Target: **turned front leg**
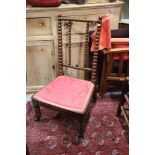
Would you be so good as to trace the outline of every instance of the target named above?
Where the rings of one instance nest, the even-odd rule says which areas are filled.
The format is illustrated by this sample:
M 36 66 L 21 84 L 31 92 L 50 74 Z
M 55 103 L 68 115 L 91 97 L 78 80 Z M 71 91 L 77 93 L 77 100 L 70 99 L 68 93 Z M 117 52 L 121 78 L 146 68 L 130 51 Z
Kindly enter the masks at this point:
M 96 90 L 94 90 L 93 96 L 92 96 L 92 101 L 93 103 L 96 103 L 97 100 L 97 93 L 96 93 Z M 96 89 L 96 88 L 95 88 Z
M 80 123 L 80 127 L 79 138 L 84 138 L 84 124 L 82 120 Z
M 39 121 L 41 116 L 40 105 L 39 107 L 39 102 L 35 100 L 32 98 L 32 102 L 35 112 L 35 121 Z
M 79 136 L 77 137 L 81 138 L 84 138 L 84 130 L 85 132 L 84 127 L 84 115 L 81 115 L 79 120 L 80 124 Z

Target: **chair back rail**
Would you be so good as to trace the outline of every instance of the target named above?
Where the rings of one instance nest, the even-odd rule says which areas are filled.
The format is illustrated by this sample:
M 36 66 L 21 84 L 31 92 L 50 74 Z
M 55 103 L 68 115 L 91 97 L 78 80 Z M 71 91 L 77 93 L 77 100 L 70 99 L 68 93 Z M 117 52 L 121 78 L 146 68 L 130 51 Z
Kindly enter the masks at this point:
M 91 72 L 91 78 L 90 78 L 92 83 L 96 84 L 97 74 L 97 73 L 98 53 L 100 36 L 101 25 L 102 17 L 98 17 L 100 18 L 97 20 L 76 19 L 71 19 L 63 17 L 60 14 L 58 17 L 58 75 L 63 75 L 63 67 L 65 67 L 73 69 L 86 71 Z M 71 47 L 72 41 L 71 43 L 72 37 L 71 39 L 72 33 L 72 25 L 74 22 L 85 23 L 85 32 L 84 53 L 84 57 L 83 64 L 82 68 L 80 65 L 72 65 L 72 60 L 71 62 L 72 57 L 71 52 L 73 50 Z M 88 52 L 89 34 L 89 26 L 91 23 L 95 23 L 97 25 L 97 29 L 95 43 L 95 49 L 93 53 L 93 58 L 92 63 L 89 67 L 87 64 L 88 64 Z M 67 26 L 68 32 L 67 31 L 68 39 L 68 55 L 67 53 L 68 60 L 67 64 L 64 63 L 63 58 L 63 43 L 62 34 L 63 26 L 64 21 L 67 22 Z

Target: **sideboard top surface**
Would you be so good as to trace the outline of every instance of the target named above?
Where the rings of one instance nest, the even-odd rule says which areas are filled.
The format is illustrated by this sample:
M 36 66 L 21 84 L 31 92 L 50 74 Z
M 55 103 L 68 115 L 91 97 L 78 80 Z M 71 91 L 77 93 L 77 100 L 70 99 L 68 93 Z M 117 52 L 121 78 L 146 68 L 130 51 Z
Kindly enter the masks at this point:
M 75 4 L 62 4 L 58 7 L 32 7 L 28 6 L 26 9 L 27 14 L 29 12 L 33 12 L 33 11 L 37 12 L 38 10 L 38 12 L 51 11 L 55 11 L 59 10 L 58 11 L 62 10 L 66 10 L 70 9 L 68 10 L 74 9 L 72 10 L 77 9 L 82 9 L 82 8 L 84 9 L 90 7 L 95 7 L 93 8 L 97 7 L 101 7 L 103 6 L 108 7 L 117 6 L 117 5 L 119 6 L 124 4 L 124 3 L 120 1 L 116 1 L 116 2 L 109 3 L 111 2 L 106 3 L 102 3 L 88 4 L 79 5 Z

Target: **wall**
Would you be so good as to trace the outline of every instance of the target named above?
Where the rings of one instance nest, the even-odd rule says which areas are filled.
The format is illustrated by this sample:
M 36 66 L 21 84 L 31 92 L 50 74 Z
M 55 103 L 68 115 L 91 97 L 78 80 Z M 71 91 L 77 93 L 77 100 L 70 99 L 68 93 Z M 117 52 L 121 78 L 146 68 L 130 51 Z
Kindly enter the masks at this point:
M 129 19 L 129 0 L 120 0 L 124 2 L 122 13 L 122 19 Z

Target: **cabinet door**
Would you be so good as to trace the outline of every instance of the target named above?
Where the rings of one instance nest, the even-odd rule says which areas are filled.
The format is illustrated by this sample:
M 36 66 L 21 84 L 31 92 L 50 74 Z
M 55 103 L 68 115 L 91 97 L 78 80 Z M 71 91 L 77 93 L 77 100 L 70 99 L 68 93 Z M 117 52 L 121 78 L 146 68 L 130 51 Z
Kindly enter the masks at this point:
M 27 92 L 37 90 L 41 88 L 55 78 L 55 62 L 53 46 L 53 42 L 51 41 L 36 41 L 38 42 L 33 42 L 27 43 L 26 63 L 27 79 Z

